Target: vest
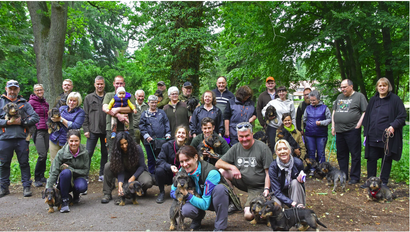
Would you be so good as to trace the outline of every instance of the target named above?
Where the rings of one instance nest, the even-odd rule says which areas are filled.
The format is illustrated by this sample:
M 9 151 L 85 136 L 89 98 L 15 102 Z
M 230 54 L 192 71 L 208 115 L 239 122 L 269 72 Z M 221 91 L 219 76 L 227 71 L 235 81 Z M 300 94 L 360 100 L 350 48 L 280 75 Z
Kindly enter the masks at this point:
M 305 131 L 305 135 L 307 136 L 316 137 L 320 137 L 327 136 L 328 129 L 327 126 L 318 126 L 316 125 L 316 121 L 321 121 L 326 119 L 326 114 L 325 116 L 327 106 L 323 104 L 316 106 L 308 105 L 305 110 L 307 114 L 307 117 Z

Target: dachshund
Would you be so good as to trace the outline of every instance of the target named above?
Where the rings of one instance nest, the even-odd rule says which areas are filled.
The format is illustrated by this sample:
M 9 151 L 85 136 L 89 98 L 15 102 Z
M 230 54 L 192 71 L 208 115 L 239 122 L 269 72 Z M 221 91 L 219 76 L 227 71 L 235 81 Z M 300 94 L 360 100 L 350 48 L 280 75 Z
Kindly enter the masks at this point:
M 262 220 L 261 216 L 260 218 L 260 213 L 265 203 L 268 199 L 267 197 L 263 196 L 263 194 L 260 195 L 252 199 L 250 203 L 250 210 L 253 215 L 254 215 L 254 219 L 250 222 L 252 225 L 255 225 L 261 222 Z M 267 220 L 267 226 L 270 227 L 271 227 L 269 220 Z
M 306 172 L 304 173 L 309 173 L 310 171 L 310 169 L 315 169 L 315 174 L 318 174 L 321 178 L 322 180 L 326 175 L 326 173 L 323 173 L 319 167 L 319 163 L 314 159 L 306 157 L 305 156 L 306 167 L 304 171 Z
M 131 182 L 125 183 L 123 186 L 124 195 L 120 197 L 119 207 L 120 206 L 124 206 L 125 204 L 125 200 L 126 198 L 130 199 L 131 198 L 134 205 L 140 204 L 137 201 L 137 196 L 141 196 L 143 195 L 143 191 L 142 186 L 138 181 L 133 181 Z
M 345 191 L 345 187 L 347 178 L 346 179 L 346 174 L 338 169 L 332 166 L 331 166 L 329 162 L 324 162 L 319 165 L 319 169 L 325 174 L 326 174 L 326 178 L 328 182 L 328 186 L 330 186 L 333 180 L 333 184 L 334 186 L 332 191 L 335 192 L 337 186 L 337 182 L 339 181 L 343 191 Z
M 261 141 L 266 144 L 268 145 L 268 138 L 265 132 L 265 131 L 262 130 L 257 132 L 253 135 L 253 137 L 256 141 L 257 140 Z
M 270 105 L 270 106 L 267 107 L 265 114 L 264 120 L 265 120 L 267 126 L 270 122 L 270 121 L 274 120 L 274 123 L 277 124 L 278 122 L 278 116 L 276 110 L 276 108 L 275 107 Z
M 14 103 L 10 102 L 3 107 L 3 111 L 6 113 L 5 116 L 5 120 L 8 120 L 12 123 L 19 118 L 21 118 L 23 123 L 23 118 L 24 118 L 19 111 L 18 105 Z M 34 134 L 36 129 L 36 126 L 34 125 L 30 126 L 24 126 L 26 133 L 27 131 L 26 141 L 30 141 L 30 140 Z M 24 105 L 20 107 L 20 108 L 24 106 Z
M 195 98 L 190 98 L 186 101 L 188 112 L 189 110 L 192 114 L 198 105 L 199 103 L 199 100 Z
M 304 229 L 305 231 L 309 226 L 313 229 L 317 230 L 318 224 L 326 228 L 327 228 L 323 223 L 318 220 L 317 216 L 314 211 L 309 209 L 303 208 L 293 208 L 284 210 L 280 205 L 272 200 L 268 200 L 264 205 L 260 214 L 262 218 L 268 218 L 270 222 L 272 230 L 277 231 L 287 231 L 298 223 L 299 223 L 303 226 L 298 228 L 300 230 Z
M 45 188 L 42 192 L 42 199 L 45 199 L 45 203 L 48 204 L 49 208 L 48 213 L 54 213 L 54 206 L 58 208 L 58 210 L 60 210 L 62 206 L 62 199 L 60 191 L 58 188 Z M 71 195 L 69 193 L 69 203 L 71 207 L 73 204 L 73 199 Z
M 283 139 L 287 141 L 291 147 L 292 149 L 292 153 L 294 157 L 300 158 L 301 154 L 300 146 L 292 136 L 289 131 L 284 128 L 283 124 L 277 129 L 277 133 L 276 135 L 278 139 Z
M 60 112 L 58 108 L 53 108 L 49 110 L 48 115 L 49 117 L 46 123 L 48 128 L 48 133 L 50 134 L 56 131 L 59 131 L 62 125 L 61 126 L 61 122 L 54 122 L 50 119 L 55 118 L 59 118 L 61 116 Z
M 368 179 L 365 184 L 368 188 L 368 199 L 370 200 L 379 201 L 381 200 L 390 202 L 396 197 L 391 191 L 388 187 L 383 185 L 381 180 L 379 177 L 375 177 L 373 176 Z
M 215 158 L 219 159 L 220 157 L 220 155 L 214 152 L 214 149 L 221 146 L 222 144 L 223 143 L 219 140 L 219 136 L 216 134 L 212 134 L 212 135 L 204 139 L 197 147 L 198 154 L 201 160 L 204 160 L 203 156 L 203 152 L 205 151 L 210 155 Z M 205 160 L 209 160 L 208 156 Z

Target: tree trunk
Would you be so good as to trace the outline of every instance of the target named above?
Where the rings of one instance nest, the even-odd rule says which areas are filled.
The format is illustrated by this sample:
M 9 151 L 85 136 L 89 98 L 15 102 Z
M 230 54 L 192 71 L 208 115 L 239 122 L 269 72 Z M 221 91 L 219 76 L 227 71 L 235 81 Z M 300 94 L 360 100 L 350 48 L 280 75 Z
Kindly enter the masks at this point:
M 50 105 L 53 105 L 55 99 L 59 94 L 61 90 L 62 80 L 62 69 L 64 49 L 64 45 L 67 26 L 67 12 L 68 6 L 67 2 L 51 2 L 51 15 L 46 2 L 34 2 L 28 1 L 27 3 L 33 27 L 34 40 L 34 49 L 36 56 L 37 79 L 40 84 L 43 84 L 45 92 L 45 96 Z
M 393 88 L 392 92 L 397 94 L 397 89 L 395 88 L 395 84 L 392 67 L 391 67 L 393 55 L 391 49 L 391 45 L 392 43 L 390 33 L 390 27 L 385 26 L 384 25 L 382 29 L 383 43 L 385 62 L 385 76 L 390 82 Z M 382 2 L 380 2 L 380 6 L 381 10 L 386 12 L 387 14 L 388 12 L 388 7 L 386 3 Z
M 346 77 L 344 69 L 345 69 L 344 66 L 343 61 L 340 50 L 340 44 L 339 46 L 340 40 L 341 39 L 336 39 L 334 43 L 334 45 L 336 49 L 336 56 L 340 69 L 341 78 L 342 80 L 346 79 Z

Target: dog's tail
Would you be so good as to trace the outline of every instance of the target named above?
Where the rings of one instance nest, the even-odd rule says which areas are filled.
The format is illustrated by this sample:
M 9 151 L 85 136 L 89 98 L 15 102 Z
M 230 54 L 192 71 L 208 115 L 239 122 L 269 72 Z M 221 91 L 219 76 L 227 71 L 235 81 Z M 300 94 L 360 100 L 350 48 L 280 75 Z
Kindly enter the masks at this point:
M 327 228 L 323 223 L 318 220 L 320 219 L 318 219 L 316 214 L 314 212 L 313 215 L 315 218 L 316 219 L 316 223 L 320 225 L 325 228 Z

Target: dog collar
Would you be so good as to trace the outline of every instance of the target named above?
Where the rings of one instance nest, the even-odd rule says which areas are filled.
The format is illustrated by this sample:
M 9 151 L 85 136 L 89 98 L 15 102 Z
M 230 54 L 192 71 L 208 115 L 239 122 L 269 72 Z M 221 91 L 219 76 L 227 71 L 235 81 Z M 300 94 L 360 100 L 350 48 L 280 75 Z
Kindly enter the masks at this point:
M 211 147 L 207 144 L 206 143 L 204 138 L 203 143 L 206 148 L 212 149 L 212 147 Z
M 381 190 L 379 189 L 376 191 L 370 191 L 370 192 L 372 196 L 372 197 L 376 198 L 376 194 Z

